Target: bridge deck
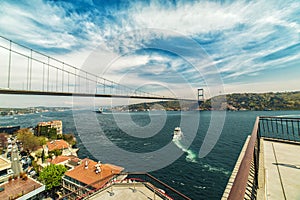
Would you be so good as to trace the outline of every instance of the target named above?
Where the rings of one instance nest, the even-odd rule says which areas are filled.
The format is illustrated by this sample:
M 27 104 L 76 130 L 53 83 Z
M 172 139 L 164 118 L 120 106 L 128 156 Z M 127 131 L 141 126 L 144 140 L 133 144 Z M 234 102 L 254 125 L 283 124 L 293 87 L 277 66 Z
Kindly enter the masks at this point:
M 282 142 L 271 141 L 265 140 L 260 140 L 263 141 L 263 144 L 264 168 L 265 172 L 265 191 L 266 199 L 278 200 L 287 199 L 300 199 L 300 145 L 293 144 Z
M 195 101 L 196 103 L 196 100 L 190 99 L 184 99 L 172 97 L 163 97 L 143 96 L 129 95 L 109 94 L 99 94 L 81 93 L 63 92 L 43 91 L 31 91 L 23 90 L 5 89 L 1 89 L 0 87 L 0 94 L 4 94 L 23 95 L 39 95 L 58 96 L 69 96 L 88 97 L 95 97 L 114 98 L 126 98 L 143 99 L 162 100 L 172 100 L 191 101 Z

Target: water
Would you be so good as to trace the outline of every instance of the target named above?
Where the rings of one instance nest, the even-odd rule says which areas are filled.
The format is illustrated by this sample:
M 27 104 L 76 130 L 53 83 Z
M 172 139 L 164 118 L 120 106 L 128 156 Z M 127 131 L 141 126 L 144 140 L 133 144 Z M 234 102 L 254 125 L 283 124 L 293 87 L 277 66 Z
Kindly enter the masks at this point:
M 288 115 L 299 116 L 299 111 L 251 111 L 227 112 L 225 122 L 221 136 L 211 152 L 204 158 L 198 158 L 198 153 L 209 125 L 211 113 L 207 111 L 203 112 L 192 112 L 188 113 L 174 112 L 167 112 L 167 119 L 159 132 L 154 136 L 147 138 L 136 138 L 123 133 L 125 132 L 118 127 L 121 126 L 129 129 L 133 127 L 132 123 L 128 123 L 128 119 L 120 120 L 117 125 L 113 114 L 96 115 L 99 124 L 110 141 L 119 147 L 128 151 L 139 153 L 148 152 L 159 149 L 168 144 L 173 144 L 183 154 L 175 162 L 161 169 L 151 172 L 151 174 L 193 199 L 219 199 L 221 197 L 237 158 L 246 138 L 251 133 L 256 116 L 269 116 Z M 78 133 L 75 127 L 72 110 L 63 112 L 51 112 L 40 114 L 41 113 L 9 117 L 11 116 L 0 117 L 0 126 L 15 125 L 20 125 L 23 127 L 35 126 L 40 121 L 63 120 L 63 133 L 73 133 L 78 137 Z M 185 140 L 192 134 L 189 129 L 189 126 L 182 128 L 184 136 L 182 140 L 172 141 L 171 135 L 175 127 L 178 126 L 183 115 L 187 115 L 192 119 L 200 114 L 199 128 L 191 145 L 187 146 Z M 147 127 L 155 117 L 154 114 L 151 119 L 146 111 L 142 113 L 131 113 L 130 117 L 136 126 Z M 89 157 L 93 159 L 95 155 L 92 155 L 83 145 L 82 141 L 79 139 L 78 147 L 80 148 L 79 155 L 80 158 Z M 91 139 L 97 134 L 89 129 L 90 124 L 85 130 L 90 133 Z M 77 111 L 83 116 L 91 115 L 91 111 Z M 113 163 L 123 165 L 114 160 Z M 188 121 L 193 124 L 193 119 Z M 91 123 L 89 120 L 83 123 Z M 121 162 L 131 162 L 129 160 Z M 82 120 L 86 120 L 84 116 Z

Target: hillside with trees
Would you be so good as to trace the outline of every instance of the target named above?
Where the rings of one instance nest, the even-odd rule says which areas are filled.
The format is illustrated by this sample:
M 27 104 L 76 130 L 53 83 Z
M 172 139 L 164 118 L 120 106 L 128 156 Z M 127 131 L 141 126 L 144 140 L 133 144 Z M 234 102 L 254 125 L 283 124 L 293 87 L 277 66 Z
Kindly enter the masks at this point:
M 266 93 L 242 93 L 226 94 L 226 103 L 223 109 L 232 110 L 300 110 L 300 92 L 294 92 L 272 93 L 274 92 Z M 165 101 L 146 103 L 135 104 L 127 106 L 123 106 L 115 107 L 114 110 L 123 111 L 127 110 L 132 111 L 139 111 L 160 110 L 175 111 L 182 110 L 186 111 L 193 110 L 211 110 L 211 102 L 222 96 L 217 96 L 203 102 L 198 106 L 197 102 L 187 101 L 182 102 L 176 101 Z
M 226 95 L 227 107 L 227 109 L 232 110 L 300 110 L 300 92 L 287 92 L 283 93 L 263 93 L 259 94 L 255 93 L 242 93 L 232 94 Z

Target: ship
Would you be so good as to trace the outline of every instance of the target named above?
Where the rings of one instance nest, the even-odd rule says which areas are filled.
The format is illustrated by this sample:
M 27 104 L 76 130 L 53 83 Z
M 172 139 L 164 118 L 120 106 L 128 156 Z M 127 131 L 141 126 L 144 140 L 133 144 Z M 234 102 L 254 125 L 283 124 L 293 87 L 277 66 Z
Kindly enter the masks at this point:
M 177 140 L 182 138 L 183 134 L 180 127 L 175 127 L 173 134 L 173 140 Z
M 103 112 L 103 108 L 101 107 L 99 108 L 97 108 L 99 109 L 94 112 L 98 113 L 102 114 Z

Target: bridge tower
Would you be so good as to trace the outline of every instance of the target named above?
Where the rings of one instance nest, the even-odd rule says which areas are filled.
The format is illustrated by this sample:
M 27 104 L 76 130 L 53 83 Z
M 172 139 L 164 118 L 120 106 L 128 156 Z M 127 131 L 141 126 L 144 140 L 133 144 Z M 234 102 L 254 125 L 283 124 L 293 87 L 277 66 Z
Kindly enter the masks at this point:
M 198 96 L 197 94 L 198 98 L 198 105 L 200 106 L 204 101 L 204 89 L 203 88 L 199 88 L 198 91 Z

